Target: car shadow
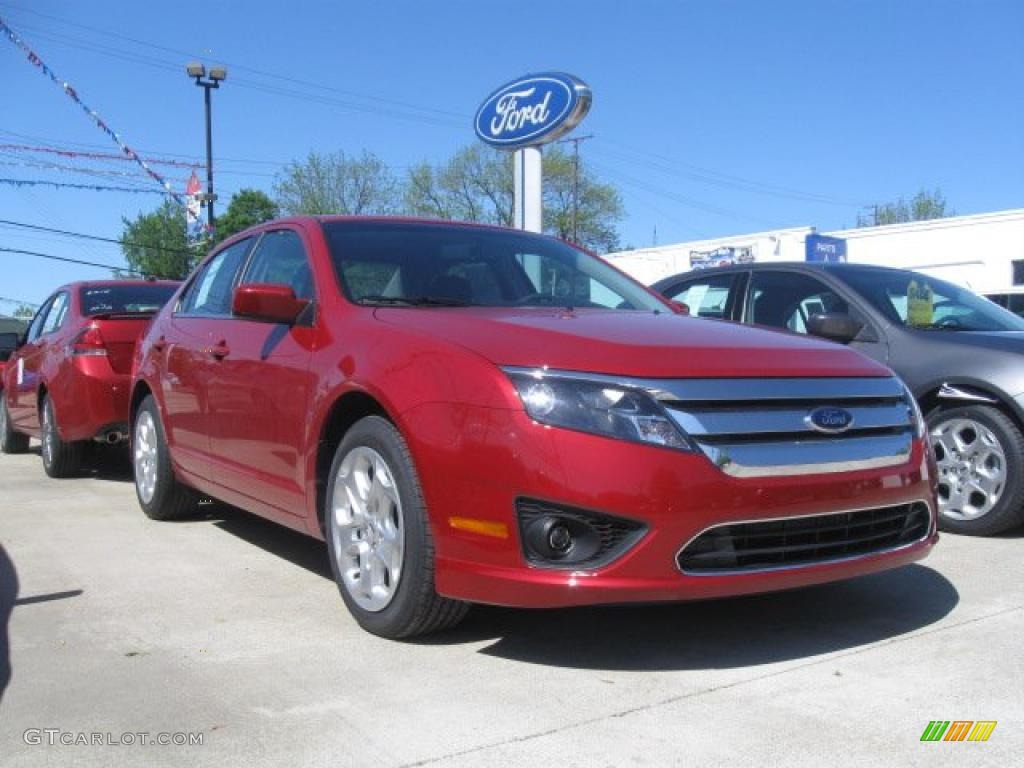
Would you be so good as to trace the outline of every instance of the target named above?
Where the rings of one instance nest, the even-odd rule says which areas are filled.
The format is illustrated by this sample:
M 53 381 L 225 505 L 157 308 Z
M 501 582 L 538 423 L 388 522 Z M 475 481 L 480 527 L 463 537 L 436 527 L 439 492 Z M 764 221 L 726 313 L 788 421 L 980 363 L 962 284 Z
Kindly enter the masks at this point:
M 794 660 L 851 649 L 902 636 L 938 622 L 955 608 L 960 598 L 953 584 L 927 565 L 915 564 L 894 570 L 821 586 L 754 596 L 684 603 L 535 610 L 475 606 L 463 623 L 451 630 L 408 641 L 418 645 L 459 645 L 491 641 L 478 652 L 510 660 L 561 667 L 612 670 L 660 670 L 721 669 Z M 326 579 L 332 579 L 324 543 L 240 510 L 219 506 L 209 514 L 218 528 Z
M 12 671 L 10 652 L 9 632 L 8 628 L 10 617 L 17 599 L 19 584 L 15 567 L 5 548 L 0 543 L 0 703 L 11 679 Z

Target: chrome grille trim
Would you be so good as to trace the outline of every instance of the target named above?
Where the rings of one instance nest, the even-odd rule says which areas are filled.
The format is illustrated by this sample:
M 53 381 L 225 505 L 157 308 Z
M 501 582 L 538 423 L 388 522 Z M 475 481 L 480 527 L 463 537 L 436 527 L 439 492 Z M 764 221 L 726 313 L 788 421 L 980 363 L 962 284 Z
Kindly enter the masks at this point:
M 807 432 L 817 435 L 807 424 L 808 408 L 790 408 L 775 410 L 753 407 L 722 410 L 688 409 L 684 411 L 669 407 L 669 413 L 680 427 L 690 435 L 696 438 L 703 436 L 742 435 L 769 433 Z M 898 403 L 883 403 L 871 406 L 865 405 L 844 408 L 853 416 L 853 425 L 856 430 L 873 430 L 889 428 L 906 428 L 908 424 L 908 413 L 905 405 Z
M 776 441 L 760 443 L 705 444 L 698 441 L 698 445 L 707 457 L 723 472 L 733 477 L 746 478 L 784 475 L 788 476 L 846 472 L 881 468 L 902 464 L 909 460 L 912 447 L 912 434 L 908 431 L 901 434 L 849 438 L 840 435 L 833 439 Z

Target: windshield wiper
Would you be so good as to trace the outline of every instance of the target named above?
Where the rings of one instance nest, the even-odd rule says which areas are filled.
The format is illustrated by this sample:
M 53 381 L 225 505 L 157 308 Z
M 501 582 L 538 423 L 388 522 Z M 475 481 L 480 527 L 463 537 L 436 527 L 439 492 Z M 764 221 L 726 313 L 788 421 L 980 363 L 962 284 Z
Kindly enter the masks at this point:
M 359 302 L 363 304 L 375 304 L 409 306 L 439 306 L 460 307 L 471 306 L 471 302 L 454 298 L 427 296 L 403 297 L 376 295 L 367 295 L 359 298 Z

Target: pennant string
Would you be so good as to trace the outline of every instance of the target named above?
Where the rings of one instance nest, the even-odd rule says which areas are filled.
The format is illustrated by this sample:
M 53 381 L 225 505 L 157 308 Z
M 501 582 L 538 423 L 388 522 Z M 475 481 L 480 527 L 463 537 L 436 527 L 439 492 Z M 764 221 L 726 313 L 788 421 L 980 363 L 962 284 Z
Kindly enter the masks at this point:
M 164 189 L 163 193 L 171 197 L 179 204 L 184 203 L 181 195 L 173 190 L 171 184 L 151 167 L 148 163 L 137 155 L 100 117 L 97 113 L 82 102 L 77 93 L 68 83 L 59 78 L 25 42 L 0 18 L 0 29 L 14 45 L 26 53 L 30 62 L 41 70 L 52 82 L 63 90 L 95 123 L 100 129 L 104 131 L 127 156 L 133 160 L 154 180 Z
M 7 184 L 15 186 L 49 186 L 55 188 L 65 188 L 98 191 L 112 191 L 145 194 L 157 194 L 162 195 L 167 193 L 158 190 L 133 187 L 82 184 L 66 182 L 56 182 L 45 180 L 37 180 L 6 178 L 0 178 L 0 184 Z
M 131 157 L 124 154 L 120 154 L 59 149 L 54 147 L 36 146 L 20 144 L 0 144 L 0 150 L 42 153 L 48 153 L 70 158 L 83 158 L 105 160 L 131 161 Z M 206 163 L 157 158 L 144 158 L 149 165 L 162 165 L 190 169 L 204 169 Z

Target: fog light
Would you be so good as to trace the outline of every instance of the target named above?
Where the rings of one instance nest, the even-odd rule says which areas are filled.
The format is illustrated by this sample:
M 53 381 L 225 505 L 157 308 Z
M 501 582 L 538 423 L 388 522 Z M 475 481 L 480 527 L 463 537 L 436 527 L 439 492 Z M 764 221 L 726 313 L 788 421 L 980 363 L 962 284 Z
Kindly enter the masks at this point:
M 572 547 L 572 536 L 568 528 L 563 524 L 559 522 L 550 527 L 547 538 L 549 547 L 555 552 L 560 553 L 565 553 Z

